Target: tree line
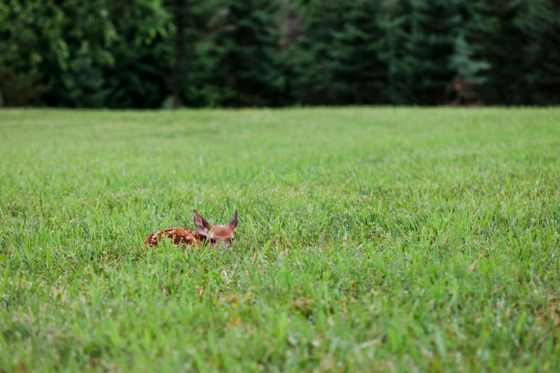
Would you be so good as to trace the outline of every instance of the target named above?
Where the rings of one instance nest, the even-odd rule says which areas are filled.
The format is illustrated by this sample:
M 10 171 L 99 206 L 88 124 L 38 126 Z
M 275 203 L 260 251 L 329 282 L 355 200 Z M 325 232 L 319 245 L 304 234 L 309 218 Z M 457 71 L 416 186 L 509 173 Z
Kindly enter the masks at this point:
M 450 104 L 527 105 L 551 105 L 560 103 L 560 2 L 553 0 L 156 0 L 83 1 L 63 0 L 0 0 L 0 102 L 5 106 L 47 106 L 89 108 L 118 108 L 287 106 L 292 105 L 433 105 Z

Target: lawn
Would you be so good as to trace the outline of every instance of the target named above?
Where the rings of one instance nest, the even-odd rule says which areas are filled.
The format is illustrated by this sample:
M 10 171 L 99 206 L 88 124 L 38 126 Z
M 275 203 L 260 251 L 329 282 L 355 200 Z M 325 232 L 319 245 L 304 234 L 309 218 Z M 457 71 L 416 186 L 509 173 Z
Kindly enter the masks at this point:
M 560 109 L 349 108 L 276 110 L 86 111 L 40 110 L 0 110 L 0 371 L 249 371 L 359 371 L 378 372 L 559 371 L 560 363 Z M 226 224 L 236 207 L 240 212 L 234 250 L 225 252 L 204 248 L 179 249 L 169 246 L 143 252 L 142 240 L 156 229 L 178 226 L 193 229 L 192 208 L 212 223 Z

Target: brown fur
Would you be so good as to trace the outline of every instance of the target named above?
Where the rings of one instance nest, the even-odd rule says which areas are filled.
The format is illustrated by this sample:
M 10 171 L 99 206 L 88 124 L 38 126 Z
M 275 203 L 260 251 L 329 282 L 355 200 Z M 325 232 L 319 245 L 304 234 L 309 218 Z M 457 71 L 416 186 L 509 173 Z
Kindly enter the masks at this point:
M 237 209 L 227 226 L 223 225 L 212 226 L 194 210 L 193 211 L 195 224 L 200 231 L 193 231 L 181 228 L 171 228 L 157 231 L 149 235 L 144 241 L 144 245 L 146 249 L 150 247 L 156 248 L 159 242 L 161 242 L 166 238 L 172 241 L 175 246 L 181 246 L 185 247 L 191 245 L 198 246 L 208 244 L 212 246 L 222 245 L 229 249 L 234 236 L 234 232 L 237 226 Z
M 169 229 L 161 230 L 157 231 L 151 234 L 144 240 L 144 244 L 146 248 L 150 247 L 157 247 L 158 243 L 162 242 L 165 236 L 172 241 L 175 246 L 203 245 L 206 237 L 199 234 L 199 232 L 193 232 L 193 231 L 181 228 L 167 228 Z

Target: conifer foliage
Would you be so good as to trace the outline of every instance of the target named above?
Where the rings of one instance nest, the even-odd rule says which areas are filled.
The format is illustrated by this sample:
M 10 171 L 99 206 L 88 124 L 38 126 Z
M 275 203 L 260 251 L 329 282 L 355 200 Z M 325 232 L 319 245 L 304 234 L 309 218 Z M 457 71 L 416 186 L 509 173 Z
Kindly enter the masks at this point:
M 213 71 L 213 76 L 210 82 L 215 87 L 217 104 L 231 106 L 276 106 L 280 99 L 284 83 L 279 52 L 280 28 L 278 23 L 279 3 L 275 0 L 226 0 L 219 9 L 217 31 L 214 37 L 215 45 L 211 55 Z
M 390 31 L 401 36 L 393 39 L 396 44 L 390 46 L 392 50 L 399 51 L 388 61 L 393 67 L 389 73 L 394 86 L 391 90 L 393 96 L 398 100 L 407 103 L 426 105 L 443 104 L 444 88 L 446 83 L 452 80 L 454 74 L 448 63 L 449 59 L 453 52 L 454 44 L 463 23 L 459 1 L 454 0 L 400 0 L 402 4 L 392 15 L 401 20 L 398 25 Z
M 510 0 L 506 1 L 488 0 L 477 0 L 473 6 L 474 19 L 471 25 L 470 41 L 474 45 L 477 57 L 488 62 L 490 67 L 485 74 L 487 78 L 484 99 L 489 102 L 508 104 L 519 104 L 527 99 L 526 82 L 529 56 L 525 53 L 528 46 L 528 35 L 522 27 L 523 17 L 527 16 L 527 6 L 530 0 Z
M 374 104 L 386 101 L 384 91 L 387 85 L 386 81 L 387 63 L 382 58 L 384 31 L 378 19 L 382 11 L 382 0 L 357 0 L 353 2 L 343 3 L 345 5 L 341 12 L 342 24 L 339 31 L 334 30 L 332 47 L 328 49 L 331 60 L 332 78 L 337 101 L 344 104 Z
M 560 104 L 560 3 L 555 0 L 163 0 L 136 0 L 81 2 L 66 0 L 10 0 L 0 4 L 0 101 L 6 106 L 41 105 L 72 107 L 149 108 L 167 107 L 402 104 L 407 105 L 437 105 L 446 103 L 504 105 L 543 105 Z
M 529 16 L 524 26 L 527 34 L 529 35 L 529 46 L 525 48 L 525 53 L 530 55 L 529 61 L 530 71 L 527 75 L 527 85 L 528 91 L 534 93 L 527 99 L 528 103 L 543 105 L 560 103 L 560 2 L 553 0 L 536 0 L 529 3 Z

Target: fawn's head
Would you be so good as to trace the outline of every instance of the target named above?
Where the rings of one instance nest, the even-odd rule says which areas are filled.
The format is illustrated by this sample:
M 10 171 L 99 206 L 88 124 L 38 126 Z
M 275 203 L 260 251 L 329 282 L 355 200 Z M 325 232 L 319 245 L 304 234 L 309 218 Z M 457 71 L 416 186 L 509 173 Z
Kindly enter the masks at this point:
M 193 211 L 195 224 L 200 234 L 207 237 L 207 242 L 212 246 L 224 246 L 228 249 L 230 248 L 234 237 L 234 232 L 238 223 L 238 214 L 236 209 L 235 212 L 227 225 L 217 225 L 213 226 L 194 210 Z

